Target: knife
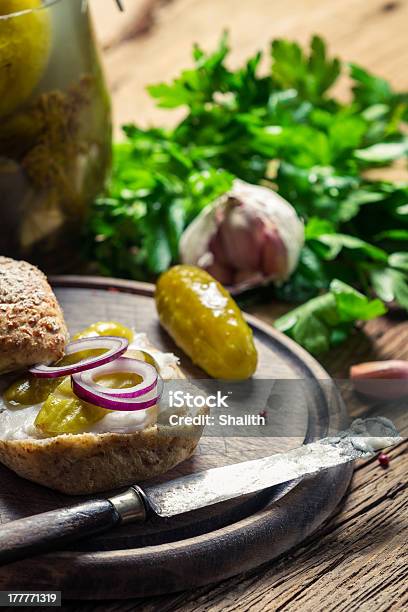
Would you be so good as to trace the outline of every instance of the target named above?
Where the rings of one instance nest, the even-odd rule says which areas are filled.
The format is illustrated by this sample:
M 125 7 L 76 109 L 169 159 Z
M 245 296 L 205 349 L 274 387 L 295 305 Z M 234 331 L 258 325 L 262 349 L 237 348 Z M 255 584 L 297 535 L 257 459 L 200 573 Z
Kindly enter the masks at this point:
M 287 452 L 223 467 L 210 469 L 206 471 L 171 480 L 163 484 L 141 487 L 134 485 L 123 493 L 107 499 L 91 500 L 69 508 L 54 510 L 0 525 L 0 564 L 8 563 L 59 547 L 84 537 L 105 531 L 117 525 L 135 522 L 145 522 L 153 514 L 163 518 L 174 516 L 262 490 L 362 458 L 368 458 L 381 449 L 403 441 L 391 421 L 382 417 L 357 419 L 347 431 L 300 447 Z

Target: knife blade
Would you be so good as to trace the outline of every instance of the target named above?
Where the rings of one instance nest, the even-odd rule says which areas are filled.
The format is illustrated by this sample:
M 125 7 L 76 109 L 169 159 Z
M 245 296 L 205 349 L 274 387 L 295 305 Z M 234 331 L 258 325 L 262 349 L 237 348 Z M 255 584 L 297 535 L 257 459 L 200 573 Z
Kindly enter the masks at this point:
M 286 452 L 259 459 L 213 469 L 172 480 L 163 484 L 140 487 L 135 485 L 123 493 L 107 499 L 93 500 L 71 507 L 48 512 L 6 523 L 0 526 L 0 564 L 8 563 L 61 546 L 87 536 L 105 531 L 121 523 L 145 522 L 152 513 L 162 517 L 174 516 L 301 478 L 361 458 L 368 458 L 381 449 L 403 441 L 391 421 L 382 417 L 368 419 L 355 421 L 349 430 Z
M 376 451 L 394 444 L 400 439 L 394 425 L 386 418 L 377 418 L 355 421 L 349 430 L 328 438 L 296 448 L 287 452 L 223 467 L 210 469 L 204 472 L 193 474 L 152 487 L 144 486 L 144 492 L 147 497 L 149 505 L 158 516 L 169 517 L 225 501 L 310 475 L 332 467 L 370 456 Z

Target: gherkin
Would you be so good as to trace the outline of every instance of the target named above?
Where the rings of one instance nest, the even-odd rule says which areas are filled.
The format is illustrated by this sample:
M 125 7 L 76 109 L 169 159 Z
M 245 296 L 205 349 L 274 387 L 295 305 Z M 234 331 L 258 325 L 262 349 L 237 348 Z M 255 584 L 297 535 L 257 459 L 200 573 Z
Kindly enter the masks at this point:
M 36 418 L 35 425 L 46 435 L 76 434 L 85 431 L 94 424 L 102 419 L 109 411 L 81 400 L 72 392 L 70 376 L 53 379 L 40 379 L 28 374 L 11 384 L 5 393 L 4 398 L 14 406 L 20 406 L 43 403 L 41 409 Z M 75 338 L 82 338 L 111 335 L 125 337 L 131 342 L 133 338 L 133 331 L 119 323 L 109 321 L 95 323 L 78 333 Z M 137 383 L 132 375 L 119 373 L 108 376 L 98 382 L 106 387 L 125 388 Z M 101 354 L 101 350 L 87 350 L 64 357 L 58 364 L 67 365 L 97 354 Z M 150 362 L 151 357 L 141 351 L 131 351 L 129 356 Z
M 48 397 L 44 403 L 35 421 L 35 425 L 44 433 L 48 435 L 75 434 L 85 431 L 91 426 L 103 418 L 108 412 L 107 410 L 80 400 L 72 391 L 70 377 L 66 377 Z
M 127 327 L 119 323 L 112 321 L 100 321 L 92 324 L 87 328 L 78 333 L 74 336 L 74 340 L 91 337 L 102 336 L 117 336 L 125 338 L 131 343 L 133 340 L 133 331 Z
M 41 403 L 45 401 L 62 380 L 57 378 L 49 379 L 36 378 L 29 374 L 28 374 L 14 382 L 8 387 L 3 396 L 6 401 L 15 406 L 33 405 Z
M 252 331 L 245 321 L 239 308 L 228 292 L 216 280 L 203 270 L 193 266 L 179 265 L 170 269 L 159 278 L 156 288 L 156 304 L 161 323 L 176 343 L 193 361 L 212 377 L 227 380 L 243 380 L 253 375 L 257 366 L 257 352 L 254 344 Z

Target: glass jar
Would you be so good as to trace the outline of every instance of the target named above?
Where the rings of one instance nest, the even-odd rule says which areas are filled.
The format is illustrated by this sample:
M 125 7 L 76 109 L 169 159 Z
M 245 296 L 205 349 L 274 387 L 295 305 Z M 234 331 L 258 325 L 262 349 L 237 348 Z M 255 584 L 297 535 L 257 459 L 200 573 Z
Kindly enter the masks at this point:
M 100 65 L 86 2 L 82 0 L 1 0 L 0 6 L 0 254 L 28 260 L 39 265 L 47 272 L 58 272 L 73 269 L 79 259 L 81 230 L 91 202 L 103 189 L 111 159 L 111 125 L 110 102 Z

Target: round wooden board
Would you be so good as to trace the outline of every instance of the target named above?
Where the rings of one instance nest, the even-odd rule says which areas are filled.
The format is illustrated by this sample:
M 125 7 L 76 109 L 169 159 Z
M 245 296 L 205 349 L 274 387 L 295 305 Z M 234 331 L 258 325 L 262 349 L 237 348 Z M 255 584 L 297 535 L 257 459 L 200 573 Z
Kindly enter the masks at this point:
M 62 552 L 51 553 L 0 568 L 0 589 L 60 589 L 66 599 L 110 599 L 148 596 L 182 590 L 217 581 L 257 566 L 278 556 L 310 535 L 334 510 L 345 493 L 352 474 L 352 466 L 346 465 L 310 478 L 168 520 L 157 519 L 146 525 L 128 525 L 90 539 Z M 336 430 L 347 425 L 345 408 L 339 397 L 329 399 L 326 384 L 329 376 L 314 359 L 290 340 L 256 318 L 248 316 L 260 356 L 257 378 L 291 379 L 296 378 L 313 380 L 313 397 L 290 405 L 286 417 L 290 422 L 291 436 L 218 438 L 204 436 L 194 457 L 166 475 L 165 479 L 287 450 L 315 437 L 323 437 L 329 428 Z M 84 277 L 56 277 L 53 283 L 71 332 L 75 332 L 98 320 L 117 320 L 146 333 L 159 349 L 181 354 L 159 325 L 152 298 L 154 286 L 130 281 Z M 78 501 L 21 479 L 5 468 L 0 466 L 0 523 L 48 510 L 73 504 Z M 200 371 L 183 355 L 182 366 L 187 375 L 200 377 Z

